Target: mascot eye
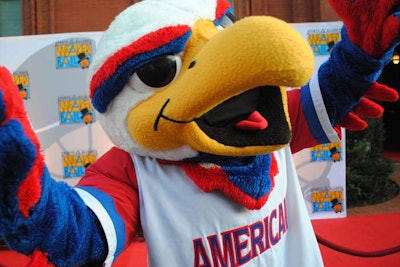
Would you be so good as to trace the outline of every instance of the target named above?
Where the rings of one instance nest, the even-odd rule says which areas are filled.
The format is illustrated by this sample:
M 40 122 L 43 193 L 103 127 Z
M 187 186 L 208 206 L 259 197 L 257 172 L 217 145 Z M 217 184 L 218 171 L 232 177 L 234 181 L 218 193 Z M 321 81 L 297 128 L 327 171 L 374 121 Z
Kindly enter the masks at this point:
M 163 87 L 169 84 L 176 78 L 180 71 L 182 63 L 181 58 L 177 55 L 166 55 L 155 59 L 136 70 L 135 75 L 131 79 L 136 77 L 145 85 L 149 87 L 158 88 Z

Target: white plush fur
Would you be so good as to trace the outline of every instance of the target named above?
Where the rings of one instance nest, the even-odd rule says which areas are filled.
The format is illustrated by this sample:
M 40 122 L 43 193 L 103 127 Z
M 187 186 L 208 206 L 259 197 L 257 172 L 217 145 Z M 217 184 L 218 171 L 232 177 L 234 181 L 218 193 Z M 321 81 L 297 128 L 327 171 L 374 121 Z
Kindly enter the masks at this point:
M 127 116 L 130 110 L 140 102 L 151 96 L 154 92 L 150 90 L 146 92 L 143 90 L 135 90 L 128 84 L 123 89 L 114 99 L 110 104 L 106 112 L 102 114 L 96 114 L 98 117 L 103 129 L 114 144 L 125 151 L 139 155 L 145 156 L 149 156 L 162 159 L 173 160 L 179 160 L 195 156 L 199 153 L 187 146 L 165 151 L 149 151 L 138 145 L 132 138 L 129 132 L 126 124 Z
M 91 78 L 99 69 L 107 59 L 120 49 L 134 42 L 142 36 L 167 26 L 182 25 L 192 26 L 199 19 L 215 20 L 216 0 L 145 0 L 131 6 L 119 14 L 104 33 L 100 41 L 88 73 L 88 78 L 89 84 Z M 114 144 L 119 147 L 131 153 L 165 159 L 176 160 L 196 156 L 198 152 L 186 146 L 167 151 L 157 152 L 148 151 L 137 144 L 132 138 L 127 128 L 126 121 L 127 113 L 138 103 L 149 97 L 154 92 L 146 91 L 136 90 L 128 83 L 109 105 L 105 113 L 97 115 L 104 130 Z
M 135 4 L 128 8 L 118 15 L 101 38 L 95 55 L 93 59 L 89 70 L 88 77 L 90 79 L 107 59 L 120 49 L 134 42 L 144 35 L 167 26 L 184 25 L 192 26 L 199 18 L 204 19 L 215 20 L 216 1 L 208 0 L 146 0 Z

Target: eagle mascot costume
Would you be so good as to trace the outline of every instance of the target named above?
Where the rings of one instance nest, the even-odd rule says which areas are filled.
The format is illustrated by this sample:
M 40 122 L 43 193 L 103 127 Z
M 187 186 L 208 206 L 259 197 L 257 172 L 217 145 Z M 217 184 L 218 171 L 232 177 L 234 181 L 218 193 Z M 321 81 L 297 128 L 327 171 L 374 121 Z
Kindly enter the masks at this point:
M 11 249 L 33 256 L 38 266 L 111 266 L 131 243 L 138 231 L 142 231 L 148 248 L 148 266 L 322 266 L 323 262 L 305 206 L 291 154 L 307 147 L 339 140 L 339 127 L 357 131 L 368 126 L 363 117 L 380 117 L 384 109 L 374 101 L 397 101 L 398 92 L 376 82 L 399 42 L 400 0 L 330 0 L 331 5 L 343 20 L 342 40 L 334 45 L 331 56 L 318 70 L 314 70 L 314 57 L 309 45 L 290 25 L 276 18 L 265 16 L 249 17 L 236 21 L 229 3 L 224 0 L 146 0 L 135 4 L 119 14 L 102 36 L 88 74 L 89 94 L 103 128 L 115 146 L 88 167 L 84 176 L 74 188 L 52 179 L 44 161 L 39 142 L 30 125 L 21 99 L 8 71 L 2 67 L 0 75 L 0 234 Z

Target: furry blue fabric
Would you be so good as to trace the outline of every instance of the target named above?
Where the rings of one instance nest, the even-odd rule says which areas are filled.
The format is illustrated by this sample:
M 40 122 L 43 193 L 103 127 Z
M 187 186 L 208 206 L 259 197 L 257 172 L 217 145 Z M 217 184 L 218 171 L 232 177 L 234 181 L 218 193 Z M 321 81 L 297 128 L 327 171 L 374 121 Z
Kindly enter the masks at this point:
M 212 163 L 218 165 L 226 174 L 228 179 L 243 192 L 250 196 L 254 199 L 257 200 L 269 193 L 273 186 L 271 177 L 272 155 L 270 154 L 266 154 L 254 156 L 242 157 L 233 157 L 213 155 L 205 153 L 199 153 L 199 156 L 193 158 L 185 159 L 184 162 L 195 163 Z
M 19 213 L 18 208 L 17 192 L 20 184 L 27 176 L 33 164 L 36 157 L 36 149 L 33 143 L 25 134 L 19 121 L 13 119 L 3 122 L 6 118 L 6 105 L 4 98 L 3 91 L 0 89 L 0 121 L 2 124 L 0 134 L 0 193 L 0 207 L 4 206 L 8 208 L 4 210 L 0 208 L 0 223 L 5 216 L 4 211 L 8 214 Z
M 390 60 L 394 50 L 394 46 L 385 53 L 381 58 L 377 59 L 372 57 L 350 42 L 345 26 L 341 32 L 342 40 L 335 45 L 332 52 L 332 57 L 320 67 L 318 75 L 321 91 L 328 114 L 332 125 L 335 125 L 343 119 L 360 102 L 361 98 L 371 86 L 379 77 L 384 67 Z
M 19 185 L 27 175 L 32 166 L 36 156 L 36 149 L 29 138 L 26 137 L 20 123 L 15 120 L 11 120 L 2 126 L 2 131 L 0 131 L 0 177 L 4 179 L 0 184 L 0 192 L 12 192 L 12 197 L 16 197 L 16 193 Z M 14 141 L 18 139 L 18 143 Z M 0 98 L 0 103 L 3 103 Z
M 251 162 L 246 164 L 237 166 L 231 165 L 222 166 L 222 168 L 227 175 L 229 180 L 236 186 L 238 187 L 245 193 L 257 200 L 269 193 L 272 187 L 272 181 L 270 177 L 270 171 L 272 160 L 271 154 L 266 154 L 253 157 Z
M 19 210 L 19 203 L 18 192 L 21 184 L 29 174 L 37 156 L 36 147 L 25 133 L 21 124 L 18 120 L 12 119 L 1 124 L 0 139 L 0 233 L 9 247 L 30 256 L 35 249 L 47 252 L 51 255 L 50 261 L 58 266 L 73 266 L 105 258 L 107 251 L 107 244 L 102 229 L 95 216 L 84 203 L 75 191 L 65 183 L 57 183 L 51 177 L 46 167 L 41 178 L 39 176 L 41 188 L 37 191 L 41 193 L 39 202 L 29 210 L 29 216 L 25 217 Z M 5 120 L 6 107 L 2 91 L 0 91 L 0 119 Z M 77 242 L 83 239 L 87 242 Z
M 66 184 L 61 182 L 56 182 L 51 178 L 46 168 L 44 174 L 41 180 L 42 190 L 41 198 L 38 204 L 32 208 L 29 218 L 23 218 L 19 212 L 15 209 L 16 200 L 2 204 L 0 210 L 5 212 L 0 215 L 0 233 L 4 238 L 10 248 L 28 255 L 32 253 L 34 249 L 49 253 L 49 261 L 53 263 L 57 266 L 73 266 L 80 265 L 100 259 L 105 259 L 107 252 L 107 244 L 101 227 L 97 219 L 74 190 Z M 80 241 L 85 239 L 85 243 Z M 8 205 L 7 209 L 3 206 Z

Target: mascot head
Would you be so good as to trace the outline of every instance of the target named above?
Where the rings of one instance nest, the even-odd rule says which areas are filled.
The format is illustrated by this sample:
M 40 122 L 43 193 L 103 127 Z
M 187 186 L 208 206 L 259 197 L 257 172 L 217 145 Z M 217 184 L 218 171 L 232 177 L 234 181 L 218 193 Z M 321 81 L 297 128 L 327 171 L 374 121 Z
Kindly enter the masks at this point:
M 89 71 L 90 96 L 103 128 L 115 145 L 131 153 L 169 160 L 179 160 L 197 157 L 201 154 L 224 156 L 247 156 L 268 153 L 287 145 L 291 137 L 285 87 L 296 87 L 307 83 L 313 72 L 314 58 L 308 43 L 288 24 L 278 19 L 265 16 L 249 17 L 236 22 L 229 3 L 224 0 L 145 0 L 132 6 L 119 14 L 102 36 Z

